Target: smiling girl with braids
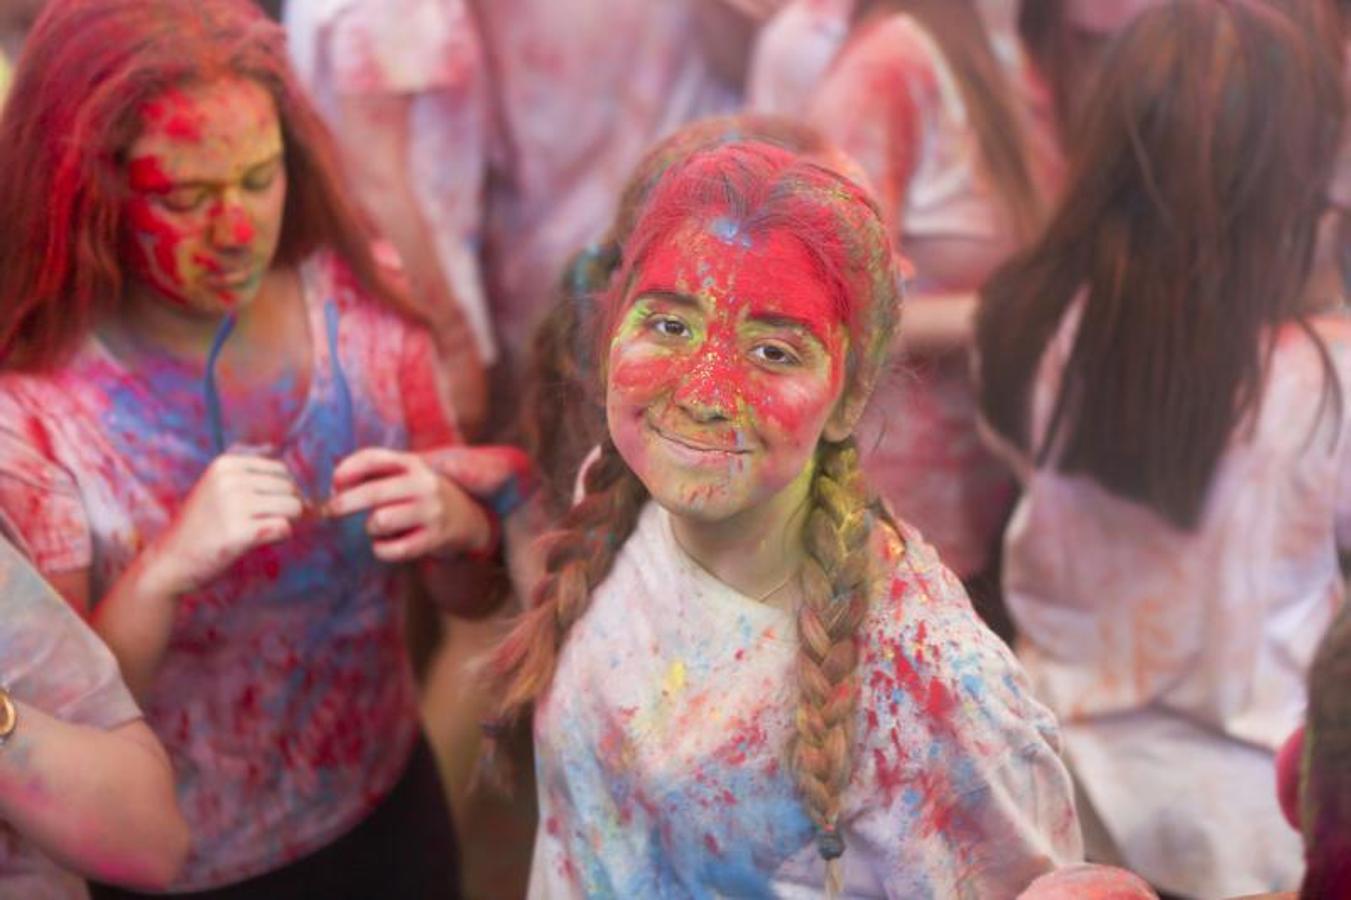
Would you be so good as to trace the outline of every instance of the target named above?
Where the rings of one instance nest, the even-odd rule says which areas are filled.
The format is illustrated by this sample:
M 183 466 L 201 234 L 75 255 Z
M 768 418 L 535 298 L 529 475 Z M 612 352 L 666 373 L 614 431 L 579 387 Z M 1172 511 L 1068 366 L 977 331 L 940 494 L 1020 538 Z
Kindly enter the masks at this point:
M 643 206 L 601 304 L 608 436 L 584 478 L 585 496 L 561 521 L 532 607 L 494 660 L 504 683 L 499 712 L 509 722 L 533 706 L 541 813 L 531 884 L 531 897 L 802 896 L 830 888 L 848 896 L 1011 897 L 1036 876 L 1078 853 L 1078 831 L 1053 719 L 1027 696 L 1016 663 L 977 619 L 957 582 L 911 528 L 895 521 L 866 489 L 851 437 L 899 314 L 895 260 L 877 210 L 852 183 L 781 148 L 741 141 L 698 151 L 666 171 Z

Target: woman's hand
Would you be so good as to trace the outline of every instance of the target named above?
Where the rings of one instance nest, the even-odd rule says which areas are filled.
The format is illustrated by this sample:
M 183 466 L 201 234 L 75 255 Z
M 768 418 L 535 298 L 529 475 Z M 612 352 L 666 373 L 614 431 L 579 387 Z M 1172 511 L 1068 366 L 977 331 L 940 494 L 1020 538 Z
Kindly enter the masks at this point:
M 263 457 L 226 454 L 215 459 L 195 485 L 168 530 L 152 546 L 153 564 L 146 572 L 153 572 L 155 585 L 166 594 L 176 595 L 199 588 L 216 577 L 251 549 L 288 539 L 292 532 L 292 523 L 303 514 L 303 502 L 288 469 L 281 462 Z
M 367 529 L 372 539 L 375 557 L 387 562 L 405 561 L 432 554 L 485 551 L 493 540 L 492 527 L 486 512 L 460 487 L 437 471 L 419 454 L 379 448 L 362 449 L 343 460 L 334 472 L 334 495 L 325 508 L 326 515 L 339 516 L 370 510 Z

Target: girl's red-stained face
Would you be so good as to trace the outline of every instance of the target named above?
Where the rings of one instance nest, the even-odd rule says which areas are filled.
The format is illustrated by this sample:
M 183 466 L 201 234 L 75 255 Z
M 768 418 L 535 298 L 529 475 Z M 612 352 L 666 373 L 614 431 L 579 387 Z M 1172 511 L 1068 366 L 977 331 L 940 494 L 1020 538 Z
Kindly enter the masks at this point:
M 126 170 L 128 197 L 124 207 L 124 260 L 136 286 L 149 290 L 154 297 L 190 312 L 218 316 L 247 304 L 254 296 L 273 259 L 280 235 L 286 192 L 283 138 L 273 98 L 262 86 L 248 79 L 231 78 L 167 91 L 145 105 L 141 112 L 142 132 L 129 149 Z
M 629 295 L 633 299 L 611 341 L 608 365 L 607 412 L 610 432 L 621 455 L 659 503 L 675 514 L 701 522 L 720 522 L 768 502 L 804 473 L 841 398 L 847 337 L 830 292 L 798 238 L 779 230 L 752 237 L 727 220 L 687 225 L 653 251 L 635 273 Z

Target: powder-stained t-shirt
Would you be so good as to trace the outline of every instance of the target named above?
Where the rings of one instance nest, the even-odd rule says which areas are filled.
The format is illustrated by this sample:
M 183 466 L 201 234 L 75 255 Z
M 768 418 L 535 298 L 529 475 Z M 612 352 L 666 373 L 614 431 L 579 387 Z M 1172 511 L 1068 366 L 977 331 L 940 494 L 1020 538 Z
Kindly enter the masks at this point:
M 826 877 L 810 824 L 785 761 L 796 704 L 794 615 L 743 596 L 692 562 L 675 541 L 668 512 L 651 502 L 583 616 L 568 634 L 553 683 L 535 718 L 540 815 L 529 896 L 536 900 L 590 897 L 819 897 Z M 1013 655 L 978 621 L 956 580 L 908 526 L 903 544 L 889 529 L 879 529 L 875 544 L 884 577 L 861 631 L 861 694 L 853 756 L 856 768 L 843 802 L 845 897 L 1011 898 L 1040 874 L 1079 857 L 1079 832 L 1054 720 L 1030 695 Z
M 418 728 L 413 679 L 402 640 L 397 570 L 374 559 L 361 515 L 338 520 L 302 518 L 286 542 L 252 550 L 204 588 L 180 597 L 166 655 L 144 702 L 146 718 L 169 752 L 176 774 L 178 801 L 193 831 L 193 851 L 175 889 L 203 889 L 268 871 L 332 841 L 364 817 L 400 777 Z M 145 546 L 164 531 L 217 452 L 201 372 L 161 354 L 132 372 L 92 335 L 69 363 L 49 375 L 7 374 L 0 378 L 0 513 L 45 574 L 91 571 L 91 597 L 97 602 Z M 328 499 L 334 465 L 360 447 L 415 448 L 456 440 L 440 399 L 431 337 L 364 295 L 335 256 L 322 251 L 300 268 L 313 357 L 308 395 L 290 429 L 271 446 L 249 448 L 285 462 L 307 501 Z M 221 441 L 233 446 L 227 408 Z
M 427 220 L 442 271 L 473 333 L 483 363 L 492 364 L 497 354 L 479 259 L 490 139 L 490 93 L 483 44 L 466 0 L 287 0 L 286 15 L 288 45 L 295 68 L 328 118 L 339 116 L 338 96 L 408 96 L 410 103 L 408 122 L 408 175 L 421 213 Z
M 1275 784 L 1275 753 L 1304 717 L 1307 668 L 1345 593 L 1337 552 L 1351 546 L 1351 416 L 1336 413 L 1335 385 L 1328 384 L 1318 349 L 1299 325 L 1278 329 L 1256 421 L 1240 427 L 1218 464 L 1198 528 L 1184 532 L 1140 504 L 1110 494 L 1086 476 L 1069 476 L 1049 466 L 1033 469 L 1020 457 L 1026 489 L 1005 537 L 1005 595 L 1021 636 L 1018 651 L 1038 694 L 1062 720 L 1068 760 L 1126 865 L 1163 889 L 1188 896 L 1234 896 L 1297 888 L 1302 867 L 1300 839 L 1280 813 Z M 1044 355 L 1032 399 L 1034 436 L 1044 434 L 1079 319 L 1075 306 Z M 1343 402 L 1351 395 L 1351 319 L 1329 316 L 1315 321 L 1332 359 Z
M 139 720 L 141 713 L 121 678 L 116 660 L 85 622 L 38 574 L 12 545 L 0 538 L 0 681 L 15 699 L 66 722 L 108 730 Z M 27 900 L 77 900 L 88 896 L 83 880 L 62 869 L 0 821 L 0 897 Z
M 913 294 L 975 292 L 996 265 L 1017 247 L 1016 234 L 981 159 L 976 133 L 953 71 L 933 36 L 913 17 L 899 13 L 858 29 L 809 100 L 808 120 L 861 165 L 903 254 L 918 240 L 949 241 L 940 271 L 931 257 L 916 257 Z M 983 447 L 976 430 L 976 405 L 965 356 L 960 353 L 901 360 L 899 371 L 882 378 L 858 437 L 871 484 L 936 546 L 944 562 L 964 579 L 984 570 L 1013 499 L 1013 480 L 1005 467 Z M 1021 118 L 1032 177 L 1048 192 L 1057 183 L 1059 161 L 1050 123 L 1049 102 L 1030 66 L 990 11 L 985 11 L 995 55 Z

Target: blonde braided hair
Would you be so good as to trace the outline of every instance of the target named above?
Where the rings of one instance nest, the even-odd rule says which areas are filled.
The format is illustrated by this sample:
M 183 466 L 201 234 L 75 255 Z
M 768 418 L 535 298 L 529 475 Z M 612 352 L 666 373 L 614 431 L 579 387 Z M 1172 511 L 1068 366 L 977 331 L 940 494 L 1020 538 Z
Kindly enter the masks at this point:
M 818 455 L 804 540 L 807 556 L 802 575 L 803 599 L 797 614 L 799 644 L 797 662 L 799 694 L 790 758 L 796 785 L 817 831 L 818 850 L 827 863 L 829 895 L 837 894 L 840 886 L 839 858 L 845 850 L 839 823 L 842 795 L 850 780 L 853 767 L 852 753 L 859 688 L 857 673 L 859 628 L 868 612 L 874 579 L 870 537 L 880 509 L 867 491 L 853 439 L 823 445 Z
M 587 468 L 584 480 L 585 496 L 562 517 L 557 530 L 546 537 L 545 574 L 534 592 L 533 603 L 494 654 L 493 669 L 503 681 L 503 691 L 497 709 L 498 723 L 512 723 L 547 690 L 556 668 L 558 651 L 568 630 L 584 615 L 595 587 L 608 575 L 620 548 L 633 531 L 648 495 L 646 489 L 625 463 L 612 442 L 607 437 L 596 460 Z

